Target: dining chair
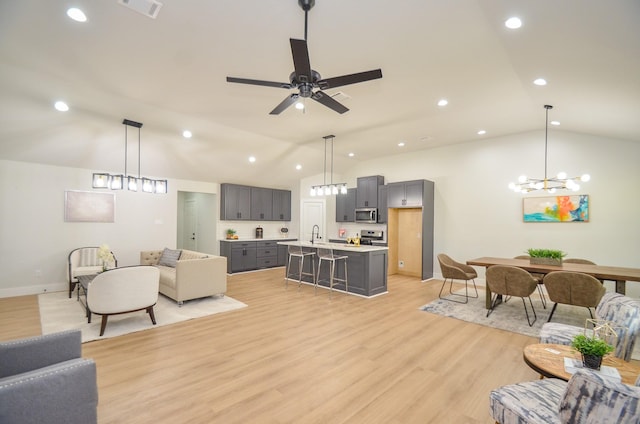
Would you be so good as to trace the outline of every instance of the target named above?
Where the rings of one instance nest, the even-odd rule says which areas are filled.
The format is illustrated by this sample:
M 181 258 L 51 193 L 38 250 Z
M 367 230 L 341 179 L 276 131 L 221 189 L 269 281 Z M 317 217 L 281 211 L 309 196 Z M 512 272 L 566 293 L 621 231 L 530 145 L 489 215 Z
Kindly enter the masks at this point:
M 540 273 L 530 273 L 536 280 L 538 282 L 538 286 L 537 286 L 543 308 L 546 309 L 546 298 L 544 293 L 543 284 L 544 274 Z M 519 255 L 514 257 L 514 259 L 525 259 L 529 260 L 530 259 L 530 255 Z
M 499 295 L 508 296 L 521 297 L 529 326 L 533 325 L 537 319 L 537 317 L 530 295 L 535 291 L 538 284 L 536 279 L 526 270 L 513 266 L 495 265 L 488 268 L 485 275 L 486 282 L 492 294 L 491 305 L 486 315 L 488 317 L 493 311 L 499 303 Z M 533 321 L 531 319 L 524 299 L 528 297 L 533 316 Z
M 576 306 L 581 306 L 587 308 L 592 319 L 593 315 L 591 308 L 595 308 L 600 301 L 606 290 L 600 281 L 594 277 L 590 275 L 582 273 L 566 271 L 556 271 L 548 274 L 544 277 L 544 284 L 550 299 L 554 303 L 547 322 L 550 322 L 559 303 Z
M 468 265 L 458 262 L 454 260 L 446 254 L 441 253 L 437 256 L 444 280 L 439 293 L 439 298 L 445 300 L 467 304 L 469 298 L 478 298 L 478 293 L 475 281 L 477 277 L 477 273 L 474 268 Z M 464 295 L 452 292 L 452 285 L 454 280 L 463 280 L 465 283 L 465 293 Z M 441 295 L 448 280 L 450 281 L 448 298 Z M 468 286 L 468 281 L 472 281 L 475 293 L 475 296 L 469 295 Z M 451 296 L 463 297 L 464 301 L 451 298 Z

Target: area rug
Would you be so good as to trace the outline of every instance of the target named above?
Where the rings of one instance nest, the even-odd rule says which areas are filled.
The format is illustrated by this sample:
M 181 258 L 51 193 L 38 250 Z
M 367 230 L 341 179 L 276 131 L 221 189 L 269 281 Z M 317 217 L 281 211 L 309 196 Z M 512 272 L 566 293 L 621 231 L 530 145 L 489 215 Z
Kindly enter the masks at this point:
M 437 299 L 419 308 L 424 311 L 486 326 L 538 338 L 542 326 L 547 320 L 554 304 L 547 299 L 547 308 L 544 309 L 537 292 L 531 296 L 532 301 L 537 315 L 537 320 L 530 328 L 528 324 L 521 298 L 513 297 L 506 302 L 499 304 L 490 315 L 486 317 L 487 310 L 485 306 L 485 290 L 478 288 L 478 298 L 469 298 L 468 304 L 461 304 L 441 299 Z M 559 304 L 553 316 L 552 322 L 568 324 L 580 327 L 584 327 L 586 319 L 590 318 L 589 312 L 583 307 Z M 640 342 L 636 339 L 632 359 L 640 360 Z M 525 301 L 531 317 L 531 310 L 528 300 Z M 462 294 L 465 290 L 458 290 L 453 293 Z
M 192 319 L 243 308 L 248 305 L 227 296 L 214 296 L 187 301 L 180 308 L 176 302 L 160 294 L 154 310 L 157 324 L 153 325 L 148 315 L 144 310 L 127 314 L 109 316 L 104 336 L 99 336 L 101 319 L 100 315 L 93 315 L 91 324 L 87 323 L 84 306 L 74 296 L 70 299 L 67 292 L 55 292 L 38 295 L 42 333 L 46 334 L 73 329 L 80 329 L 82 333 L 82 342 L 108 338 L 134 332 L 141 331 Z

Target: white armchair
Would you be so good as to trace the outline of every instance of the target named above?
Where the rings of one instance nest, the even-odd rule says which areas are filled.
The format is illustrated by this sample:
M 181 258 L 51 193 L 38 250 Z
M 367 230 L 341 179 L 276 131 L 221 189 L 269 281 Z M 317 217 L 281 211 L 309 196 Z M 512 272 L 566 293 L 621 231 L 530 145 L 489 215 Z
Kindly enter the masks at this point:
M 94 313 L 102 316 L 100 335 L 101 337 L 104 333 L 109 315 L 114 315 L 144 310 L 148 313 L 153 324 L 156 324 L 155 316 L 153 308 L 158 299 L 159 281 L 159 270 L 151 266 L 130 266 L 108 270 L 99 274 L 89 283 L 87 291 L 87 303 L 89 316 Z
M 98 256 L 99 247 L 81 247 L 71 251 L 68 256 L 68 262 L 67 273 L 69 285 L 69 298 L 71 298 L 73 291 L 78 283 L 77 276 L 82 275 L 88 275 L 95 274 L 103 270 L 103 265 L 102 261 Z M 113 254 L 111 251 L 115 262 L 108 264 L 109 268 L 117 267 L 117 260 Z

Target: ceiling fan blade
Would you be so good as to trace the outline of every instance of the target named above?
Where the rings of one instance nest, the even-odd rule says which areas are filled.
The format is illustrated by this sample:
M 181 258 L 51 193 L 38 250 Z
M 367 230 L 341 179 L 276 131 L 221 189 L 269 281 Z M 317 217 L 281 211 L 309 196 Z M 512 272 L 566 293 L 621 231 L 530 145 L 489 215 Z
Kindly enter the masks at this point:
M 324 89 L 333 88 L 346 85 L 358 83 L 371 80 L 376 79 L 382 78 L 382 73 L 381 69 L 374 70 L 363 72 L 346 75 L 330 78 L 325 79 L 317 82 L 319 88 Z
M 226 77 L 227 82 L 256 85 L 272 87 L 279 88 L 291 89 L 292 87 L 290 83 L 285 83 L 268 81 L 248 79 L 232 77 Z
M 307 83 L 312 82 L 311 71 L 307 42 L 305 40 L 291 39 L 290 40 L 291 47 L 296 77 L 299 83 Z
M 284 99 L 279 105 L 270 112 L 271 115 L 278 115 L 294 103 L 296 102 L 299 97 L 299 94 L 295 93 L 297 94 L 292 94 Z
M 317 91 L 310 97 L 314 100 L 324 105 L 341 114 L 346 113 L 349 109 L 325 93 L 321 91 Z

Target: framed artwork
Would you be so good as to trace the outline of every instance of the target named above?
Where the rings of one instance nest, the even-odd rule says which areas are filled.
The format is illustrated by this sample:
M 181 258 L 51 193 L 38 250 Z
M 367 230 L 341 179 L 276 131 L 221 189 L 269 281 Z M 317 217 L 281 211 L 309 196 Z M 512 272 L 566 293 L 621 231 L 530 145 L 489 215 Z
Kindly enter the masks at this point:
M 523 218 L 524 222 L 589 222 L 589 210 L 590 204 L 588 195 L 564 195 L 560 196 L 537 197 L 523 198 Z
M 115 193 L 105 193 L 67 190 L 65 193 L 65 222 L 88 222 L 111 223 L 115 221 Z

